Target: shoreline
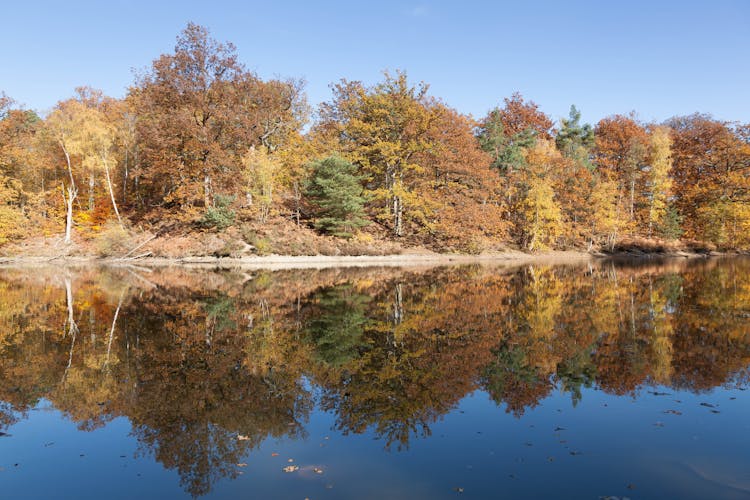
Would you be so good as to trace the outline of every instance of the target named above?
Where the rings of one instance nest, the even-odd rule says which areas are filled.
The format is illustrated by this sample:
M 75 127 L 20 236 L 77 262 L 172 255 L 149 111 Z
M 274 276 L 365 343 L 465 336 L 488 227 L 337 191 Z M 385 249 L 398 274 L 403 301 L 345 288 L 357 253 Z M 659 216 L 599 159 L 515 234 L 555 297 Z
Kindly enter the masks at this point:
M 232 269 L 317 269 L 337 267 L 409 267 L 477 264 L 488 265 L 512 265 L 543 264 L 558 265 L 588 263 L 595 260 L 636 261 L 652 259 L 687 259 L 730 256 L 735 255 L 715 252 L 709 254 L 684 252 L 656 253 L 633 253 L 625 252 L 610 254 L 579 251 L 553 251 L 531 254 L 518 251 L 510 251 L 473 255 L 467 254 L 413 253 L 393 254 L 377 256 L 360 256 L 342 255 L 338 256 L 316 255 L 307 256 L 273 255 L 236 258 L 205 256 L 191 256 L 175 258 L 159 257 L 125 258 L 106 258 L 95 256 L 61 256 L 57 257 L 41 256 L 9 257 L 0 258 L 0 267 L 34 267 L 56 265 L 71 267 L 90 265 L 109 267 L 134 266 L 154 268 L 171 267 L 190 267 Z

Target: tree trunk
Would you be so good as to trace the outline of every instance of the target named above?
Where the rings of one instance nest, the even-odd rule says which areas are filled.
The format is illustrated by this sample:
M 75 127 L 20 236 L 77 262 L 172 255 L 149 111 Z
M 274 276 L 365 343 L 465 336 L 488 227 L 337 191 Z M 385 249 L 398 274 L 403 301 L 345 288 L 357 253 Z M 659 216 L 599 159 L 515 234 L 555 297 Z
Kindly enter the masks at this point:
M 89 178 L 89 187 L 88 206 L 88 210 L 91 212 L 94 208 L 94 196 L 95 178 L 93 172 L 91 172 Z
M 72 286 L 70 278 L 66 276 L 64 280 L 66 289 L 66 300 L 68 313 L 67 324 L 67 330 L 63 332 L 66 337 L 69 333 L 72 336 L 71 345 L 68 362 L 63 374 L 62 381 L 60 382 L 64 383 L 66 379 L 69 370 L 72 365 L 72 360 L 77 334 L 79 330 L 74 318 Z
M 104 167 L 106 176 L 106 180 L 111 199 L 116 216 L 121 227 L 123 226 L 122 220 L 117 206 L 114 193 L 109 171 L 107 159 L 103 158 Z
M 115 329 L 117 320 L 122 304 L 125 294 L 125 290 L 123 290 L 120 295 L 120 296 L 116 310 L 114 314 L 113 320 L 109 336 L 106 355 L 105 359 L 104 368 L 108 367 L 110 358 L 111 348 L 113 342 Z
M 211 199 L 211 180 L 209 174 L 204 174 L 204 205 L 206 209 L 212 206 Z
M 401 237 L 403 233 L 403 209 L 401 199 L 399 196 L 394 196 L 393 204 L 394 206 L 394 229 L 396 236 Z
M 64 186 L 63 187 L 63 195 L 66 207 L 66 228 L 65 233 L 64 244 L 70 244 L 71 240 L 72 227 L 73 221 L 72 219 L 73 203 L 77 196 L 77 192 L 74 187 L 71 186 L 67 188 L 67 198 Z

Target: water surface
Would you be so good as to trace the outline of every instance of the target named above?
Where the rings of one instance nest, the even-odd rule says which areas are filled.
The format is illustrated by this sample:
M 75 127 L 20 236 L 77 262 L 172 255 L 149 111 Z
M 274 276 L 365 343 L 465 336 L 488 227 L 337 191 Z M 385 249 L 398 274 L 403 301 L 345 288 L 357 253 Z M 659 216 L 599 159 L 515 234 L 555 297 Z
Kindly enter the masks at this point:
M 750 260 L 738 259 L 508 268 L 485 266 L 446 267 L 424 270 L 384 268 L 236 272 L 177 269 L 1 269 L 0 274 L 0 479 L 4 498 L 406 498 L 750 498 L 750 399 L 747 392 L 750 357 Z

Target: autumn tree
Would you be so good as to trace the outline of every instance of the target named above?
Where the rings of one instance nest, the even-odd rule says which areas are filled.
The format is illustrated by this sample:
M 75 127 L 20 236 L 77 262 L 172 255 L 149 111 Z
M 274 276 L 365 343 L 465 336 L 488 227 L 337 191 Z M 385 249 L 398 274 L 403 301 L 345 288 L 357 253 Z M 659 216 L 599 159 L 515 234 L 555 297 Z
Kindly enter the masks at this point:
M 189 207 L 202 204 L 206 208 L 210 207 L 215 193 L 234 191 L 241 172 L 243 155 L 253 146 L 264 146 L 271 151 L 283 144 L 287 135 L 300 127 L 307 117 L 301 82 L 273 80 L 264 82 L 238 62 L 235 47 L 230 43 L 221 43 L 210 37 L 207 28 L 190 23 L 178 38 L 174 53 L 163 55 L 154 61 L 149 71 L 139 77 L 129 96 L 134 102 L 136 133 L 140 158 L 136 173 L 140 191 L 138 195 L 146 204 Z
M 600 120 L 595 129 L 595 136 L 596 146 L 594 152 L 597 168 L 604 177 L 617 183 L 618 187 L 618 219 L 623 221 L 627 220 L 631 231 L 637 231 L 637 205 L 643 201 L 641 195 L 644 182 L 643 171 L 646 161 L 648 138 L 645 128 L 635 120 L 634 116 L 613 115 Z
M 518 201 L 515 205 L 517 231 L 520 237 L 522 245 L 529 250 L 543 250 L 555 245 L 557 237 L 563 234 L 563 218 L 554 188 L 554 177 L 564 160 L 560 154 L 554 147 L 550 141 L 542 140 L 536 142 L 534 147 L 524 152 L 527 167 L 515 174 L 512 178 L 512 188 Z
M 253 147 L 242 157 L 242 173 L 246 183 L 244 187 L 246 206 L 252 208 L 257 214 L 259 222 L 263 224 L 267 221 L 274 203 L 274 194 L 277 187 L 280 168 L 279 162 L 270 155 L 266 146 L 261 146 L 257 148 Z
M 671 195 L 672 181 L 670 174 L 672 165 L 671 154 L 671 140 L 669 130 L 664 127 L 658 127 L 651 132 L 650 139 L 650 154 L 649 177 L 650 195 L 649 220 L 649 235 L 655 229 L 662 233 L 669 207 L 669 199 Z
M 505 98 L 503 107 L 496 107 L 480 122 L 477 136 L 483 150 L 492 156 L 492 166 L 502 171 L 522 167 L 524 159 L 522 149 L 532 147 L 536 138 L 551 140 L 552 120 L 542 112 L 538 110 L 538 106 L 532 101 L 525 102 L 522 96 L 518 93 L 514 93 L 510 98 Z
M 750 167 L 750 148 L 742 127 L 715 120 L 706 115 L 695 114 L 671 119 L 666 124 L 672 131 L 672 171 L 675 203 L 684 222 L 684 228 L 688 237 L 705 240 L 721 245 L 731 244 L 736 247 L 750 246 L 747 229 L 750 225 L 750 177 L 747 172 Z
M 39 175 L 34 156 L 34 137 L 41 121 L 34 112 L 15 108 L 13 100 L 0 92 L 0 241 L 4 242 L 24 236 L 27 231 L 27 217 L 32 207 L 39 198 L 35 195 L 44 189 L 43 176 Z
M 367 178 L 365 186 L 372 199 L 376 217 L 389 227 L 394 236 L 404 236 L 404 222 L 422 213 L 421 200 L 414 194 L 414 184 L 425 172 L 425 167 L 415 162 L 415 156 L 430 149 L 432 145 L 428 132 L 435 118 L 435 112 L 427 93 L 428 87 L 424 82 L 412 87 L 405 73 L 399 72 L 395 76 L 386 72 L 383 82 L 369 88 L 358 82 L 343 81 L 333 87 L 334 98 L 321 106 L 322 121 L 321 126 L 332 130 L 339 140 L 346 157 L 356 164 Z

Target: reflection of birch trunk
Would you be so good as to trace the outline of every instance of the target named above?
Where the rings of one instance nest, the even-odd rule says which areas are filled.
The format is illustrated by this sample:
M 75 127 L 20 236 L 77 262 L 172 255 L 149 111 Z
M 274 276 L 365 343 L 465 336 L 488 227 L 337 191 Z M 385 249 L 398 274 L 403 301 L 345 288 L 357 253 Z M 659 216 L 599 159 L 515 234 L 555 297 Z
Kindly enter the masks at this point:
M 395 295 L 394 308 L 393 319 L 394 325 L 398 325 L 402 323 L 404 315 L 403 306 L 403 299 L 402 284 L 398 283 L 395 288 Z
M 74 318 L 73 303 L 72 285 L 69 277 L 65 277 L 66 297 L 68 316 L 66 327 L 65 336 L 69 334 L 73 337 L 72 338 L 68 362 L 64 371 L 62 379 L 62 383 L 64 383 L 68 372 L 72 364 L 72 360 L 77 334 L 79 330 Z
M 125 294 L 126 290 L 124 289 L 121 293 L 115 313 L 113 319 L 108 341 L 107 349 L 104 366 L 105 370 L 107 367 L 108 369 L 111 350 L 111 348 L 113 341 L 116 324 Z
M 631 334 L 633 338 L 635 338 L 636 332 L 635 310 L 634 299 L 633 287 L 632 283 L 634 282 L 632 276 L 630 280 L 631 281 L 630 294 L 630 307 L 631 317 L 630 321 L 631 325 Z

